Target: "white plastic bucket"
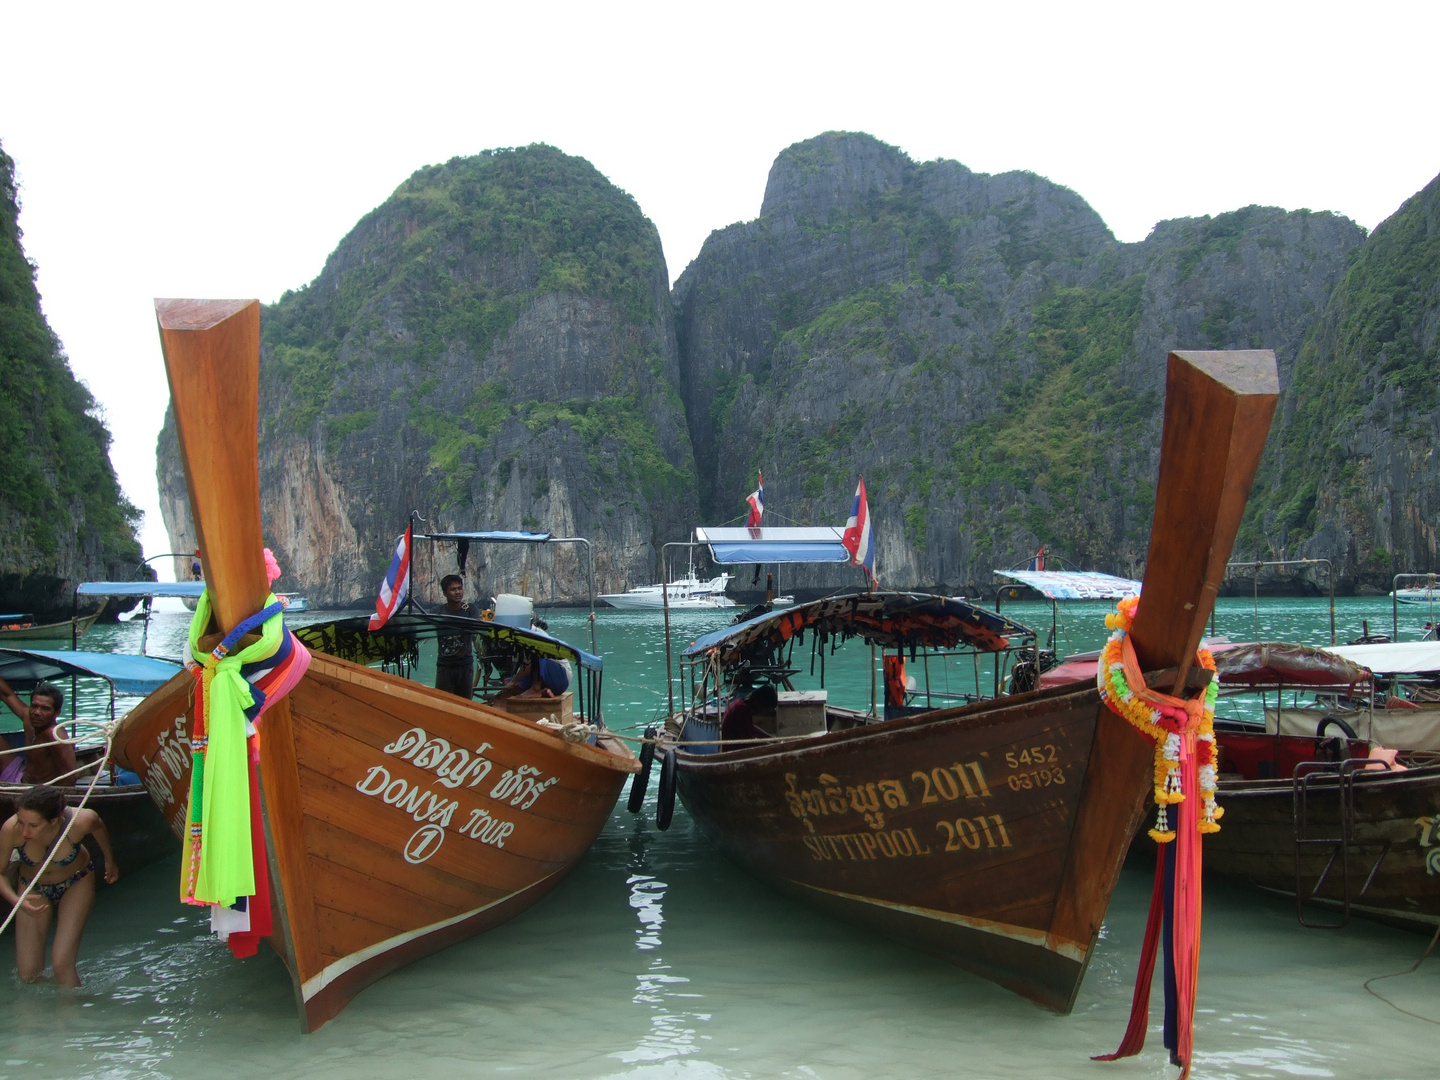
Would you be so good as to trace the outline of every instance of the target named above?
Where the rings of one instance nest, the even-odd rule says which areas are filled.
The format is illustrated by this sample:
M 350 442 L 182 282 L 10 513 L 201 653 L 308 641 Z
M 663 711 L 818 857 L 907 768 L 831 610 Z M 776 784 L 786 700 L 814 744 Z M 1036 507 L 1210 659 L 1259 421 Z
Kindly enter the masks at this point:
M 499 594 L 493 598 L 494 621 L 500 623 L 523 629 L 530 629 L 534 610 L 534 601 L 527 596 L 516 594 Z

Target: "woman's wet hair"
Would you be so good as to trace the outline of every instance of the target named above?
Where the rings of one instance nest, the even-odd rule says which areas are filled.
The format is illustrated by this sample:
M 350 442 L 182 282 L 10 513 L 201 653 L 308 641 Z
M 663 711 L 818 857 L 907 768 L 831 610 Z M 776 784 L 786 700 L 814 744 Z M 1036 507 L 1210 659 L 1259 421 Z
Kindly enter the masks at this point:
M 45 784 L 36 784 L 19 796 L 17 810 L 28 810 L 42 815 L 45 819 L 53 821 L 61 816 L 65 807 L 65 796 L 58 788 Z
M 53 703 L 53 708 L 57 715 L 61 712 L 64 702 L 64 692 L 58 687 L 47 681 L 43 681 L 36 685 L 31 694 L 31 702 L 38 695 L 50 698 Z

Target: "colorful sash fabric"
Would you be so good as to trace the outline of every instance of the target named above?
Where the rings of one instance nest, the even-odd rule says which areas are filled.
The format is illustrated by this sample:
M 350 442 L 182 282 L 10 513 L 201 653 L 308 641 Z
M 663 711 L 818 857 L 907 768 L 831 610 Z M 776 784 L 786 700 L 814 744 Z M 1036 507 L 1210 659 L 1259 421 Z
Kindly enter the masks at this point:
M 257 895 L 257 864 L 263 864 L 263 838 L 258 845 L 258 784 L 252 800 L 252 760 L 246 729 L 296 684 L 308 666 L 309 654 L 283 624 L 283 607 L 272 593 L 264 610 L 241 623 L 211 652 L 202 651 L 198 642 L 210 625 L 211 603 L 208 589 L 200 598 L 190 629 L 191 668 L 197 680 L 191 737 L 192 763 L 191 794 L 181 880 L 181 900 L 192 904 L 231 907 L 241 898 Z M 235 653 L 230 651 L 248 632 L 259 628 L 260 639 Z
M 1148 689 L 1128 633 L 1139 605 L 1136 597 L 1121 600 L 1106 623 L 1115 631 L 1101 655 L 1096 678 L 1105 705 L 1155 742 L 1155 799 L 1158 807 L 1156 827 L 1149 831 L 1159 848 L 1154 886 L 1129 1023 L 1117 1052 L 1096 1058 L 1107 1061 L 1138 1054 L 1144 1045 L 1154 963 L 1163 937 L 1165 1002 L 1164 1043 L 1184 1080 L 1189 1076 L 1193 1051 L 1193 1025 L 1198 977 L 1201 916 L 1201 836 L 1218 830 L 1223 811 L 1214 804 L 1216 780 L 1213 723 L 1217 686 L 1214 677 L 1198 699 L 1180 699 Z M 1208 651 L 1201 649 L 1196 664 L 1214 674 L 1215 664 Z

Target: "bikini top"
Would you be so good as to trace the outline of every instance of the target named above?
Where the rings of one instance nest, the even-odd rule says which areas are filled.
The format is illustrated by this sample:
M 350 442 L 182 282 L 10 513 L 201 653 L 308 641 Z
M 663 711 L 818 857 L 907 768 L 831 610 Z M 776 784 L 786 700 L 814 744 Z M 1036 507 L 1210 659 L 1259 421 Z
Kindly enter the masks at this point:
M 63 859 L 55 859 L 50 865 L 52 869 L 67 866 L 75 861 L 81 849 L 81 845 L 72 842 L 72 850 L 69 856 Z M 19 861 L 27 867 L 34 867 L 38 864 L 30 859 L 25 851 L 25 847 L 22 843 L 17 849 Z M 72 815 L 71 811 L 67 808 L 64 816 L 67 827 Z M 58 844 L 60 838 L 58 834 L 54 843 Z M 61 832 L 62 836 L 66 830 L 62 828 Z

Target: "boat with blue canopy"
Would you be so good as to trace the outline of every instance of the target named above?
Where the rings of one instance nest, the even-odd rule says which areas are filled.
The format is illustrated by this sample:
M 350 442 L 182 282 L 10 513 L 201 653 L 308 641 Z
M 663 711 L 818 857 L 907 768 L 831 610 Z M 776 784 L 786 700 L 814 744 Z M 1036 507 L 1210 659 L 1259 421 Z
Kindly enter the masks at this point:
M 66 689 L 71 718 L 58 725 L 72 738 L 79 736 L 75 749 L 77 762 L 81 766 L 98 764 L 104 749 L 104 738 L 84 738 L 84 731 L 103 722 L 114 723 L 121 699 L 128 696 L 138 699 L 159 689 L 182 669 L 177 664 L 149 657 L 87 651 L 44 650 L 0 648 L 0 676 L 18 693 L 28 693 L 44 681 Z M 71 806 L 84 804 L 98 813 L 108 828 L 118 865 L 127 873 L 173 853 L 179 844 L 137 775 L 112 763 L 95 776 L 96 769 L 55 783 Z M 93 695 L 97 685 L 107 695 L 102 718 L 91 715 L 77 720 L 77 705 L 80 694 Z M 15 799 L 29 786 L 22 784 L 0 784 L 0 821 L 14 812 Z M 23 752 L 27 738 L 23 729 L 0 732 L 13 749 Z M 104 861 L 98 846 L 91 846 L 91 857 Z

